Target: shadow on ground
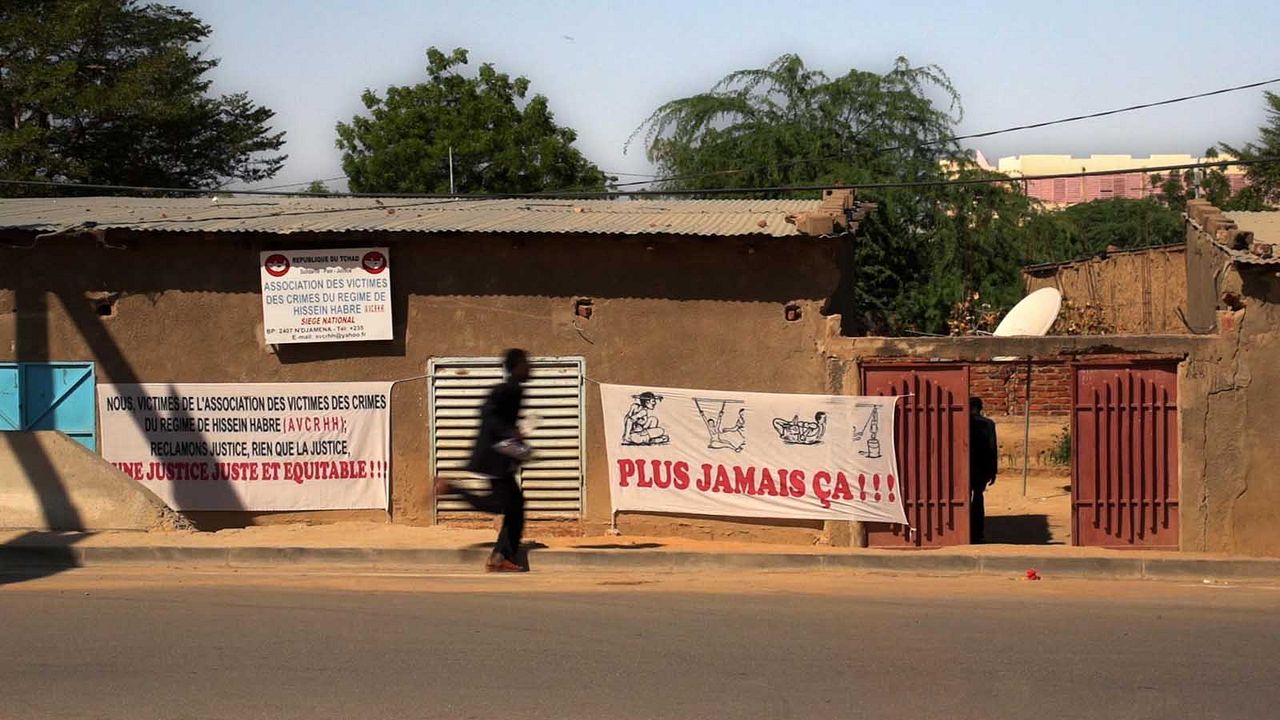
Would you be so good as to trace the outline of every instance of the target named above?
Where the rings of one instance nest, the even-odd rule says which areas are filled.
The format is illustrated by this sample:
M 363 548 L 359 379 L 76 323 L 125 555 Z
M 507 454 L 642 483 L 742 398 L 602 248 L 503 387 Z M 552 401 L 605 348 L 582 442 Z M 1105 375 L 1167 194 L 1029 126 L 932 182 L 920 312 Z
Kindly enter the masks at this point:
M 30 531 L 5 543 L 0 548 L 0 586 L 48 577 L 72 568 L 80 567 L 80 563 L 72 548 L 74 544 L 88 536 L 84 533 L 66 533 L 46 531 Z
M 574 549 L 634 550 L 648 549 L 652 549 L 664 547 L 665 543 L 649 542 L 631 544 L 615 543 L 589 544 L 573 545 Z
M 985 541 L 989 544 L 1038 545 L 1053 544 L 1048 517 L 1042 514 L 1026 514 L 1024 515 L 988 516 L 985 520 Z
M 545 549 L 550 546 L 537 541 L 528 541 L 521 544 L 521 550 L 525 551 L 539 549 Z M 494 546 L 494 542 L 482 542 L 478 543 L 473 543 L 467 546 L 467 549 L 477 549 L 492 550 Z

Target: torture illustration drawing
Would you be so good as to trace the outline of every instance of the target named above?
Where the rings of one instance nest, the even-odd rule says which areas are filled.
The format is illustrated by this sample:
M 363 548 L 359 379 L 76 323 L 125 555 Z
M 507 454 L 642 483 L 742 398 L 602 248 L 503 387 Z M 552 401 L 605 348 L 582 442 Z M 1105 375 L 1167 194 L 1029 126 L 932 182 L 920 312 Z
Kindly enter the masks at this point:
M 657 406 L 663 397 L 648 391 L 633 396 L 634 401 L 624 420 L 622 446 L 652 446 L 669 444 L 670 438 L 655 412 Z
M 878 438 L 879 429 L 879 406 L 859 403 L 856 407 L 871 407 L 871 412 L 868 418 L 860 428 L 855 427 L 852 439 L 855 443 L 862 441 L 865 435 L 867 437 L 864 450 L 859 450 L 859 455 L 872 459 L 882 458 L 881 444 Z
M 745 401 L 720 399 L 694 398 L 694 403 L 708 431 L 708 449 L 729 449 L 741 453 L 746 444 L 745 428 L 746 424 L 745 415 Z M 725 426 L 725 417 L 731 410 L 731 405 L 736 411 L 736 417 L 732 425 Z
M 819 411 L 815 413 L 813 421 L 803 420 L 797 415 L 790 420 L 779 418 L 773 419 L 773 427 L 778 434 L 783 443 L 790 445 L 817 445 L 822 443 L 827 426 L 827 413 Z

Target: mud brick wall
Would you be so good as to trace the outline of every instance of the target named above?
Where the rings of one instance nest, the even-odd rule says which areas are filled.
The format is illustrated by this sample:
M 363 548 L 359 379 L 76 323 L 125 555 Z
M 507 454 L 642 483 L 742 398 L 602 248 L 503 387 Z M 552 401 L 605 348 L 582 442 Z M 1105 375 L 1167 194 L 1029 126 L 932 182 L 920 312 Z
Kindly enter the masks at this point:
M 983 398 L 985 414 L 992 416 L 1007 415 L 1021 415 L 1024 411 L 1028 365 L 1023 361 L 999 363 L 973 363 L 970 367 L 970 395 Z M 1069 416 L 1071 396 L 1071 369 L 1065 362 L 1053 362 L 1035 361 L 1031 367 L 1031 414 L 1045 416 Z

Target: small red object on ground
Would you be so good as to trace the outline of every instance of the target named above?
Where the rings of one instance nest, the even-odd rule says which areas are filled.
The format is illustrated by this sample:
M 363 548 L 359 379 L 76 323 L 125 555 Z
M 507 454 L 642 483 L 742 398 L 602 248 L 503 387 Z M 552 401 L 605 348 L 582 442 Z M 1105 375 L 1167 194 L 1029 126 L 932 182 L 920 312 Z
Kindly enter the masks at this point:
M 1028 569 L 1026 572 L 1026 579 L 1031 580 L 1039 580 L 1041 579 L 1035 569 Z

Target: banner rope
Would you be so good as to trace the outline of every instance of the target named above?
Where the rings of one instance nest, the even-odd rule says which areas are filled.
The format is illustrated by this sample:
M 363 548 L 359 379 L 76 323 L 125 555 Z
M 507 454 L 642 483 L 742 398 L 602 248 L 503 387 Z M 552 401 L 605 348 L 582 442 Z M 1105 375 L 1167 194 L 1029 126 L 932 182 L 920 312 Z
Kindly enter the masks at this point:
M 426 374 L 401 378 L 390 382 L 390 390 L 402 383 L 420 380 L 430 380 L 435 376 L 430 373 Z M 619 511 L 612 509 L 610 517 L 610 525 L 606 531 L 609 536 L 622 536 L 621 531 L 618 527 L 617 522 Z M 598 386 L 622 383 L 612 383 L 601 381 L 584 373 L 582 377 L 584 381 Z M 880 397 L 908 398 L 914 397 L 914 392 L 902 395 L 888 396 L 875 396 Z M 909 535 L 917 532 L 908 519 L 906 525 Z M 390 490 L 388 477 L 388 486 L 387 493 L 389 506 L 387 511 L 390 512 Z M 904 516 L 906 515 L 904 507 Z
M 599 386 L 604 385 L 632 385 L 638 387 L 643 386 L 630 383 L 622 383 L 614 381 L 601 381 L 590 375 L 582 374 L 583 381 Z M 423 374 L 398 379 L 390 381 L 390 385 L 393 387 L 402 383 L 420 380 L 429 380 L 436 376 L 429 374 Z M 905 398 L 914 397 L 915 393 L 905 393 L 907 394 L 879 396 L 862 396 L 865 397 L 888 397 Z M 709 390 L 716 392 L 729 392 L 705 388 L 698 388 Z M 833 396 L 843 396 L 841 393 Z M 752 391 L 742 391 L 745 392 L 754 392 Z M 821 394 L 830 394 L 828 393 L 818 393 Z

